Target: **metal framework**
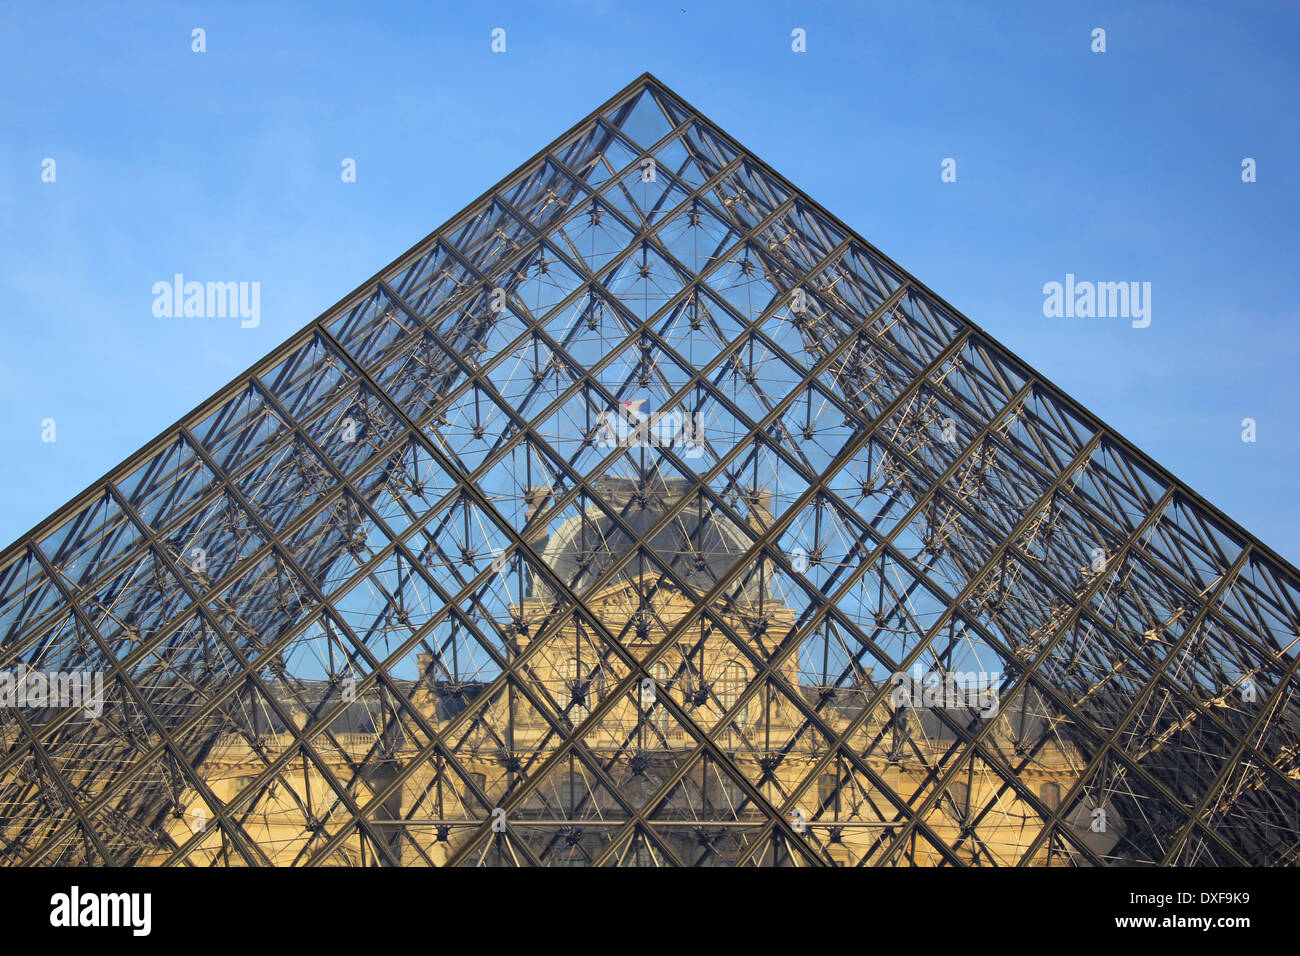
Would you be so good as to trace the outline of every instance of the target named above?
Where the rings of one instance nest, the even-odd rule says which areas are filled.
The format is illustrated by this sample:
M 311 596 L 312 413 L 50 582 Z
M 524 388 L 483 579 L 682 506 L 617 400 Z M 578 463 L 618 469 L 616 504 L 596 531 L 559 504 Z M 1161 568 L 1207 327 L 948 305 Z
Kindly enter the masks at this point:
M 102 673 L 103 714 L 66 706 L 0 707 L 0 858 L 8 865 L 1291 865 L 1300 851 L 1298 573 L 646 74 L 0 556 L 0 671 Z M 975 674 L 978 701 L 898 696 L 904 674 L 933 689 Z

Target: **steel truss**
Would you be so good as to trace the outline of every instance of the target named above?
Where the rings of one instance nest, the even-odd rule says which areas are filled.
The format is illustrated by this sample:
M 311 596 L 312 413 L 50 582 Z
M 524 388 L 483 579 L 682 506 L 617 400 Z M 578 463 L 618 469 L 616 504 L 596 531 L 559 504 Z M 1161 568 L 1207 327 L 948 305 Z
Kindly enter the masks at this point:
M 0 563 L 0 671 L 102 673 L 103 715 L 68 706 L 0 707 L 0 856 L 8 865 L 1292 865 L 1299 849 L 1298 573 L 647 74 L 3 553 Z M 997 707 L 899 701 L 898 674 L 973 675 Z M 688 442 L 655 432 L 664 414 L 700 425 Z M 608 441 L 611 420 L 633 436 Z

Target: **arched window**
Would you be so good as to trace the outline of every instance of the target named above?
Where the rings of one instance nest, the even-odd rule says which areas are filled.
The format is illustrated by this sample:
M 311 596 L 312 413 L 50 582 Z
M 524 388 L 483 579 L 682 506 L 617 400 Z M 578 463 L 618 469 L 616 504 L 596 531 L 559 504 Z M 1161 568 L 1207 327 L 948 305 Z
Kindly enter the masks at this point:
M 1061 799 L 1061 793 L 1059 784 L 1051 782 L 1041 784 L 1039 791 L 1039 795 L 1040 799 L 1050 811 L 1055 811 L 1059 808 Z
M 952 800 L 955 805 L 958 818 L 963 820 L 967 817 L 969 810 L 969 786 L 965 783 L 958 782 L 952 785 L 949 792 Z
M 671 723 L 671 716 L 668 710 L 664 705 L 663 699 L 667 693 L 671 674 L 667 663 L 661 661 L 652 666 L 650 673 L 656 684 L 654 702 L 649 712 L 652 725 L 661 733 L 667 733 Z
M 576 657 L 571 657 L 565 661 L 561 671 L 562 692 L 557 702 L 563 707 L 567 707 L 567 713 L 572 723 L 576 725 L 589 716 L 594 702 L 593 698 L 596 690 L 595 676 L 588 673 L 582 661 Z
M 714 693 L 720 710 L 726 712 L 735 705 L 748 683 L 748 673 L 744 666 L 735 660 L 730 660 L 721 670 L 714 689 Z M 739 727 L 747 725 L 750 707 L 747 703 L 736 715 L 734 726 Z
M 691 659 L 687 658 L 682 661 L 682 667 L 676 671 L 675 683 L 682 702 L 687 710 L 704 704 L 702 689 L 702 683 L 697 669 Z
M 837 820 L 840 807 L 840 778 L 838 774 L 831 773 L 821 775 L 818 780 L 818 790 L 819 808 L 823 814 L 833 814 Z

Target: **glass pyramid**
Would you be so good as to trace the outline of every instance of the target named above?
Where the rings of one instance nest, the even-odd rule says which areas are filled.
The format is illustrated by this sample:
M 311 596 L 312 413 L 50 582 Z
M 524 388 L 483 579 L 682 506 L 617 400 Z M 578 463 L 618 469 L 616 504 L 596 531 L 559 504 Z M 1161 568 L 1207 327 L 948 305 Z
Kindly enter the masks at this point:
M 269 865 L 1290 865 L 1300 851 L 1297 573 L 647 74 L 13 546 L 0 559 L 0 737 L 0 857 L 6 864 Z M 102 696 L 67 703 L 76 677 L 102 680 Z

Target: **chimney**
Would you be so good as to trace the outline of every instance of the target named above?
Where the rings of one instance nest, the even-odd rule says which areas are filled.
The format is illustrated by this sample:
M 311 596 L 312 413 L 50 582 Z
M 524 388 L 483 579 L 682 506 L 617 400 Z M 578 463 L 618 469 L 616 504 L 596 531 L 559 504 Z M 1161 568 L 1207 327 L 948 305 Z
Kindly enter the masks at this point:
M 764 530 L 771 524 L 772 518 L 771 510 L 772 492 L 768 489 L 758 488 L 750 491 L 746 496 L 750 511 L 750 526 L 756 530 Z
M 544 506 L 551 496 L 551 486 L 525 488 L 524 497 L 526 507 L 525 520 L 530 521 L 537 512 Z

